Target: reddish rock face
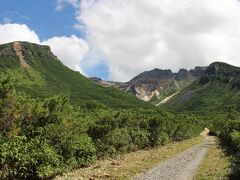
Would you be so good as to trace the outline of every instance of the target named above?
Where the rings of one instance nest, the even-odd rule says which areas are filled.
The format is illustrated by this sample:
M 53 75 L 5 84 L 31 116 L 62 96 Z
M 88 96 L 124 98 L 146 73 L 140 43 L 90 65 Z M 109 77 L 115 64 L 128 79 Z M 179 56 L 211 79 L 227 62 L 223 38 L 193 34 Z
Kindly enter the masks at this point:
M 16 54 L 19 58 L 20 62 L 20 65 L 25 68 L 29 68 L 30 67 L 26 62 L 24 58 L 23 51 L 24 51 L 22 47 L 21 42 L 17 42 L 19 41 L 13 43 L 13 48 Z

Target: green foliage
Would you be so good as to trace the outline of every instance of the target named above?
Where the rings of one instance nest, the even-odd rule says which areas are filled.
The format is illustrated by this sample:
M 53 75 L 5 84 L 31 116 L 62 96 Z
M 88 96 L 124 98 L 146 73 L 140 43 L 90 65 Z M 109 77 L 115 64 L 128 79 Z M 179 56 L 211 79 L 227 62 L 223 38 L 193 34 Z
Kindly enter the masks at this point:
M 62 137 L 64 138 L 61 143 L 62 149 L 62 154 L 69 162 L 69 160 L 73 161 L 74 160 L 77 164 L 77 166 L 85 166 L 90 164 L 95 161 L 95 156 L 96 150 L 91 138 L 86 135 L 82 136 L 73 135 L 69 135 L 69 137 Z
M 98 154 L 100 157 L 105 156 L 113 156 L 119 153 L 123 153 L 140 149 L 159 146 L 164 145 L 172 141 L 179 141 L 196 136 L 201 132 L 204 126 L 195 116 L 184 115 L 184 116 L 179 115 L 175 115 L 162 111 L 148 111 L 140 109 L 129 109 L 120 111 L 112 110 L 105 110 L 97 111 L 98 118 L 89 128 L 89 134 L 95 142 L 97 149 Z
M 65 171 L 80 167 L 87 166 L 94 162 L 97 158 L 102 158 L 108 156 L 114 156 L 118 154 L 136 150 L 164 145 L 172 141 L 178 141 L 198 135 L 204 126 L 201 121 L 196 121 L 197 117 L 193 115 L 180 115 L 158 110 L 138 107 L 128 108 L 108 108 L 97 103 L 81 105 L 77 105 L 71 101 L 72 97 L 57 95 L 46 98 L 33 98 L 24 94 L 14 90 L 12 80 L 8 77 L 0 79 L 0 179 L 41 179 L 50 178 Z M 115 98 L 122 99 L 121 95 Z M 110 90 L 111 96 L 115 96 Z M 30 61 L 28 63 L 33 66 Z
M 150 132 L 145 129 L 142 129 L 138 127 L 134 128 L 136 129 L 131 129 L 129 133 L 130 133 L 131 141 L 131 142 L 133 145 L 132 150 L 143 149 L 148 147 L 149 145 L 149 140 Z
M 24 179 L 28 177 L 37 177 L 44 178 L 53 176 L 60 172 L 61 172 L 61 156 L 58 155 L 56 151 L 49 143 L 46 139 L 42 139 L 41 137 L 32 138 L 29 142 L 26 137 L 22 136 L 16 136 L 9 139 L 1 139 L 0 150 L 0 157 L 1 161 L 0 166 L 1 171 L 0 172 L 0 177 L 3 179 L 11 179 L 16 177 L 20 179 Z
M 215 117 L 212 117 L 211 133 L 220 137 L 223 146 L 226 150 L 226 152 L 230 154 L 233 158 L 232 170 L 230 178 L 235 179 L 240 176 L 240 121 L 239 110 L 235 105 L 231 105 L 226 108 L 226 113 L 222 114 L 215 115 Z
M 23 179 L 30 178 L 48 178 L 64 171 L 64 169 L 88 165 L 94 161 L 95 157 L 95 148 L 91 138 L 86 135 L 87 123 L 83 123 L 81 113 L 73 110 L 75 109 L 69 105 L 67 97 L 56 96 L 43 101 L 31 98 L 24 95 L 17 95 L 8 84 L 9 78 L 4 78 L 0 84 L 0 92 L 1 96 L 0 103 L 1 110 L 0 117 L 1 126 L 0 141 L 0 172 L 1 178 L 9 179 L 16 178 Z
M 168 102 L 167 107 L 180 112 L 188 111 L 194 112 L 200 114 L 208 114 L 214 111 L 218 112 L 219 111 L 223 111 L 227 105 L 232 105 L 239 106 L 240 98 L 240 92 L 238 87 L 239 83 L 240 72 L 240 68 L 236 67 L 223 63 L 212 63 L 207 70 L 202 78 L 194 82 L 189 86 L 182 91 Z
M 117 151 L 120 152 L 128 152 L 130 150 L 131 146 L 130 142 L 131 140 L 131 136 L 129 134 L 128 129 L 122 128 L 123 129 L 116 128 L 108 133 L 105 138 L 104 141 L 105 144 L 108 144 Z

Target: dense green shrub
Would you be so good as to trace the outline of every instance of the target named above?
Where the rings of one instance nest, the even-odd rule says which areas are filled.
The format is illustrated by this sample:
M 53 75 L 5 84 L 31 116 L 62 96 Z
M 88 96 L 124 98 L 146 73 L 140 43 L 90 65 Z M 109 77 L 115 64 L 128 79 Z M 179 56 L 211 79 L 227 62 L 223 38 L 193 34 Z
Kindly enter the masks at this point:
M 125 128 L 121 128 L 123 129 L 116 128 L 108 133 L 105 138 L 104 141 L 105 144 L 109 144 L 110 146 L 116 150 L 116 152 L 128 152 L 131 148 L 131 137 L 127 129 Z
M 239 110 L 238 106 L 232 105 L 226 107 L 225 112 L 224 114 L 220 114 L 213 116 L 211 116 L 212 118 L 211 132 L 213 135 L 217 135 L 221 140 L 223 146 L 226 150 L 226 152 L 230 154 L 233 158 L 232 170 L 230 179 L 238 179 L 240 175 L 240 119 Z
M 28 177 L 37 177 L 44 178 L 53 176 L 61 172 L 62 158 L 57 153 L 55 149 L 51 146 L 49 141 L 40 137 L 37 137 L 28 141 L 26 137 L 22 136 L 16 136 L 10 139 L 1 139 L 0 150 L 0 166 L 1 168 L 0 175 L 2 179 L 11 179 L 13 178 L 24 179 Z
M 70 159 L 75 161 L 77 166 L 83 166 L 91 164 L 95 159 L 95 154 L 96 150 L 91 138 L 86 135 L 79 136 L 77 135 L 69 135 L 68 137 L 64 137 L 64 139 L 62 142 L 62 153 L 63 155 L 67 160 Z
M 134 145 L 130 148 L 133 150 L 143 149 L 147 147 L 149 147 L 149 138 L 150 134 L 146 129 L 142 129 L 138 127 L 135 128 L 130 130 L 129 135 L 130 133 L 131 139 L 131 144 L 132 144 Z

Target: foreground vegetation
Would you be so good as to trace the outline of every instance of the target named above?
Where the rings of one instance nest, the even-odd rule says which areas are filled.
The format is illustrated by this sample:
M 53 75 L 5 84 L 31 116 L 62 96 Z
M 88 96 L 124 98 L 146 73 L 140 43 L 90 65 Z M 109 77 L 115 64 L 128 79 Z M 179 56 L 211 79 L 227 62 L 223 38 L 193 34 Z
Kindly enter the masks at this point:
M 56 96 L 42 100 L 29 97 L 23 94 L 16 93 L 9 78 L 2 78 L 0 85 L 0 174 L 1 179 L 7 179 L 16 178 L 20 179 L 33 178 L 45 178 L 52 177 L 63 172 L 76 168 L 87 166 L 94 162 L 96 159 L 110 156 L 113 157 L 119 154 L 142 149 L 164 145 L 174 141 L 179 141 L 193 137 L 199 134 L 205 125 L 195 116 L 180 114 L 174 115 L 164 111 L 148 110 L 144 110 L 140 108 L 132 109 L 101 109 L 95 108 L 90 110 L 71 105 L 66 97 Z
M 225 114 L 215 115 L 215 118 L 212 118 L 213 124 L 212 122 L 211 132 L 212 134 L 217 136 L 220 138 L 222 147 L 224 148 L 226 153 L 230 156 L 232 157 L 231 171 L 229 177 L 231 179 L 238 179 L 240 176 L 240 120 L 239 107 L 235 105 L 234 105 L 226 107 L 227 111 Z

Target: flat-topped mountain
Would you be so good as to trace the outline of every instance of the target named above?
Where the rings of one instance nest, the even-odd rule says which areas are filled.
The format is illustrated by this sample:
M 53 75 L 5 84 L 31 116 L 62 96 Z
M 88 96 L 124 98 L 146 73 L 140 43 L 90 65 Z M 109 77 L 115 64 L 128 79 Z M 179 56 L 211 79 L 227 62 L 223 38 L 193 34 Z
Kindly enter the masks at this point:
M 68 68 L 52 53 L 50 47 L 26 42 L 15 42 L 6 44 L 0 45 L 0 75 L 4 76 L 8 73 L 12 78 L 16 79 L 16 89 L 34 97 L 44 98 L 59 94 L 69 96 L 72 103 L 87 106 L 98 106 L 125 107 L 137 106 L 149 107 L 150 105 L 141 101 L 134 97 L 115 88 L 105 88 L 93 82 L 79 73 Z

